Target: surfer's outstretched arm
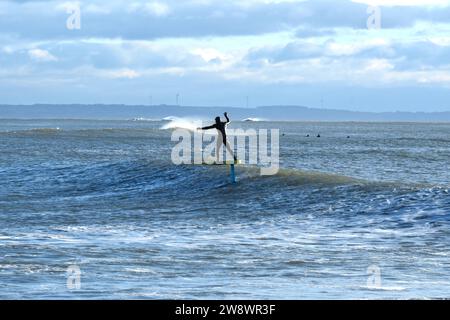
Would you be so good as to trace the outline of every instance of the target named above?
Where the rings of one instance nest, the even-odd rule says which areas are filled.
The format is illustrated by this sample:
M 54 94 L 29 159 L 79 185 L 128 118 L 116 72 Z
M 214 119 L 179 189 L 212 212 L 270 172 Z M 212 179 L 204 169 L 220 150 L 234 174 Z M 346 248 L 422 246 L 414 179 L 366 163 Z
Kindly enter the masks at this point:
M 230 122 L 230 120 L 228 116 L 227 112 L 225 112 L 224 115 L 227 121 L 225 122 L 228 123 Z
M 216 128 L 216 126 L 214 125 L 209 126 L 200 128 L 198 128 L 196 129 L 203 130 L 207 130 Z

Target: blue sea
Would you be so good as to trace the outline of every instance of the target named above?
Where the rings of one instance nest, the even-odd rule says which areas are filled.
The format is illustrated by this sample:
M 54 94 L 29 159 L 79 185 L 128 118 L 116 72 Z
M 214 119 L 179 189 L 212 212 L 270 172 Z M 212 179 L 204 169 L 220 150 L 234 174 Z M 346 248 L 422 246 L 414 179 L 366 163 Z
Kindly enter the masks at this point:
M 236 166 L 237 184 L 230 184 L 228 166 L 176 166 L 171 162 L 172 129 L 165 129 L 168 121 L 57 120 L 0 120 L 0 299 L 407 299 L 450 298 L 450 124 L 402 123 L 234 122 L 232 128 L 280 129 L 280 172 L 273 176 L 261 176 L 257 165 Z M 67 285 L 72 266 L 79 268 L 77 287 Z

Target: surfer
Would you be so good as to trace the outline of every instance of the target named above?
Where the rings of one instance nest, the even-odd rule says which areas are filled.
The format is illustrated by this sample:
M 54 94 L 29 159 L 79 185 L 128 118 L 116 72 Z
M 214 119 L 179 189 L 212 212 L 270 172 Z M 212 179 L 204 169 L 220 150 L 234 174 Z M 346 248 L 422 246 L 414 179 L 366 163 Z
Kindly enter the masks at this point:
M 231 149 L 230 145 L 227 143 L 226 134 L 226 127 L 230 121 L 230 120 L 226 111 L 224 114 L 226 121 L 224 122 L 221 121 L 220 117 L 216 117 L 215 120 L 215 124 L 206 127 L 200 128 L 196 128 L 199 130 L 203 130 L 216 129 L 218 132 L 219 137 L 218 135 L 216 142 L 216 155 L 217 163 L 219 163 L 219 152 L 222 145 L 223 144 L 225 145 L 227 149 L 233 157 L 235 162 L 237 161 L 237 157 L 236 157 Z

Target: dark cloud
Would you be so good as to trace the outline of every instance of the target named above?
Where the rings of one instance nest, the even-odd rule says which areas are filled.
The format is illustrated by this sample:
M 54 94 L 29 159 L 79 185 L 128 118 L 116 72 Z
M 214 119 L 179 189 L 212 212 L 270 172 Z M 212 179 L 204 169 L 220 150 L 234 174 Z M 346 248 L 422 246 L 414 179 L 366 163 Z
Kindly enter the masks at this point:
M 247 61 L 265 60 L 271 63 L 275 63 L 284 61 L 305 59 L 322 57 L 324 54 L 324 47 L 321 45 L 312 44 L 307 42 L 299 41 L 289 43 L 285 46 L 280 48 L 271 48 L 269 47 L 251 50 L 247 56 Z
M 163 1 L 170 10 L 165 14 L 153 14 L 144 6 L 137 6 L 134 10 L 130 10 L 130 1 L 82 1 L 82 30 L 71 31 L 66 29 L 65 25 L 68 14 L 62 10 L 55 12 L 54 8 L 61 1 L 7 1 L 2 7 L 10 12 L 0 19 L 0 32 L 14 34 L 30 39 L 58 39 L 84 37 L 91 37 L 135 39 L 151 39 L 171 37 L 199 37 L 210 36 L 255 35 L 297 29 L 298 37 L 310 37 L 333 34 L 333 29 L 343 27 L 357 29 L 365 29 L 368 16 L 367 5 L 348 1 L 319 0 L 300 2 L 264 3 L 244 6 L 237 1 L 218 1 L 202 3 L 187 1 Z M 382 7 L 382 28 L 407 28 L 419 21 L 442 22 L 450 22 L 450 7 L 407 7 Z M 110 9 L 110 13 L 106 14 L 86 9 L 93 4 Z

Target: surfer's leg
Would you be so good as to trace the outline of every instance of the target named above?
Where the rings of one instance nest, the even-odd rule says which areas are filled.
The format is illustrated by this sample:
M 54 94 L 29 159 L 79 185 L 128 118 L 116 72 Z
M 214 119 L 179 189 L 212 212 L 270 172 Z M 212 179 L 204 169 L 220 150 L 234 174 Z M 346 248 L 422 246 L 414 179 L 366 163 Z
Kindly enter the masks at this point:
M 219 134 L 216 141 L 216 163 L 219 163 L 220 161 L 220 153 L 222 150 L 222 145 L 223 143 L 222 138 L 220 132 Z
M 237 160 L 236 156 L 235 156 L 233 151 L 230 146 L 229 143 L 228 144 L 226 140 L 224 143 L 226 146 L 226 148 L 235 161 Z

